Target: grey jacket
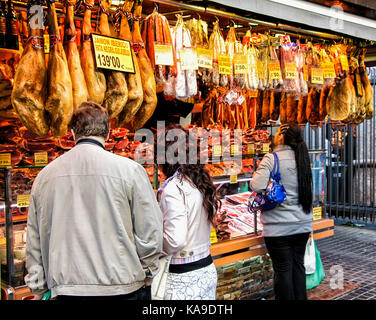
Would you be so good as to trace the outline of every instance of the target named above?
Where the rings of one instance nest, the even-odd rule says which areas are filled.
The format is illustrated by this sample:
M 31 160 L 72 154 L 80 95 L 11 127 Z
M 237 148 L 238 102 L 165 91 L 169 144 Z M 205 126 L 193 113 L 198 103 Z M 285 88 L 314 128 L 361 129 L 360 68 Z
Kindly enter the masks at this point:
M 38 175 L 33 185 L 31 193 L 27 227 L 26 264 L 28 274 L 25 279 L 30 289 L 37 294 L 41 294 L 51 288 L 52 297 L 59 295 L 79 295 L 83 296 L 102 295 L 117 295 L 130 293 L 144 286 L 146 277 L 152 278 L 158 269 L 163 240 L 162 226 L 163 218 L 145 169 L 136 162 L 109 152 L 94 144 L 83 143 L 78 145 L 46 166 Z
M 261 221 L 263 225 L 263 235 L 267 237 L 282 236 L 308 232 L 312 232 L 312 225 L 313 217 L 312 213 L 306 214 L 299 203 L 298 198 L 298 184 L 295 157 L 294 151 L 288 146 L 278 146 L 273 150 L 278 154 L 280 166 L 281 182 L 286 190 L 287 196 L 285 201 L 272 210 L 266 211 L 261 214 Z M 265 190 L 272 170 L 274 165 L 274 157 L 271 153 L 265 155 L 250 182 L 250 186 L 253 191 L 258 192 Z

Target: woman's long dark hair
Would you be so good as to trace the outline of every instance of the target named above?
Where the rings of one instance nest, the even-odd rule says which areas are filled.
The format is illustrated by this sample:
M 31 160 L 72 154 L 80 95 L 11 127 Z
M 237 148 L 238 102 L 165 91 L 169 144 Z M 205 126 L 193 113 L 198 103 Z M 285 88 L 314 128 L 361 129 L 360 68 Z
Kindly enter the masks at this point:
M 196 144 L 189 140 L 192 138 L 188 131 L 179 125 L 170 125 L 166 128 L 165 135 L 165 139 L 168 132 L 173 129 L 180 129 L 185 135 L 184 145 L 180 145 L 179 147 L 186 152 L 186 163 L 179 163 L 179 157 L 177 163 L 173 164 L 169 163 L 168 159 L 165 159 L 165 163 L 161 165 L 162 171 L 167 178 L 171 177 L 177 170 L 180 174 L 180 178 L 184 178 L 191 182 L 203 195 L 203 206 L 207 212 L 209 221 L 213 222 L 214 217 L 220 205 L 219 197 L 217 193 L 217 190 L 209 173 L 202 163 L 197 158 L 197 164 L 189 164 L 189 146 L 196 147 Z M 172 144 L 176 143 L 177 139 L 173 141 L 165 141 L 165 148 L 166 152 Z M 174 155 L 177 156 L 177 150 Z M 196 154 L 200 154 L 198 150 Z
M 305 213 L 310 214 L 312 207 L 312 174 L 307 146 L 303 139 L 301 129 L 295 124 L 288 124 L 280 128 L 280 133 L 284 135 L 284 144 L 290 146 L 294 150 L 295 154 L 296 163 L 298 180 L 298 188 L 299 202 L 302 206 Z

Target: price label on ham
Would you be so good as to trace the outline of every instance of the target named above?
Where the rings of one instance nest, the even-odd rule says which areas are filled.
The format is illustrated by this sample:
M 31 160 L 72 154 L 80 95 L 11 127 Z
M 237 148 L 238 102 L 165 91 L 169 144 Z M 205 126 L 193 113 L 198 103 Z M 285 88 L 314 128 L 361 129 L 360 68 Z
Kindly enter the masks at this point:
M 341 65 L 343 70 L 345 71 L 349 71 L 348 59 L 346 55 L 341 55 L 340 58 Z
M 269 144 L 268 143 L 265 143 L 262 145 L 262 149 L 263 153 L 268 153 L 270 148 L 269 149 Z
M 315 84 L 323 84 L 324 80 L 323 74 L 323 70 L 320 68 L 312 68 L 311 71 L 311 82 Z
M 252 98 L 257 98 L 258 94 L 258 91 L 256 90 L 249 90 L 249 97 Z
M 38 152 L 34 153 L 34 162 L 35 166 L 44 166 L 48 164 L 48 153 L 46 152 Z
M 20 208 L 25 207 L 29 207 L 30 199 L 30 195 L 17 195 L 17 207 Z
M 239 155 L 239 147 L 238 145 L 234 145 L 234 144 L 230 146 L 230 151 L 231 155 Z
M 92 34 L 93 43 L 97 68 L 110 69 L 108 70 L 120 71 L 130 73 L 135 73 L 133 58 L 131 51 L 131 46 L 129 41 L 95 34 Z
M 44 52 L 45 54 L 49 54 L 50 45 L 50 41 L 49 34 L 45 34 L 43 35 L 44 39 Z
M 1 153 L 0 156 L 0 166 L 11 166 L 11 153 Z
M 170 66 L 174 65 L 173 50 L 173 49 L 171 45 L 167 45 L 155 44 L 154 48 L 155 52 L 155 64 L 158 65 L 166 65 Z
M 269 65 L 269 73 L 270 79 L 275 80 L 281 79 L 282 77 L 280 66 L 279 62 L 270 62 Z
M 198 48 L 196 49 L 197 53 L 197 60 L 198 67 L 206 68 L 210 68 L 209 69 L 213 67 L 213 50 L 209 49 L 202 48 Z
M 218 60 L 219 74 L 232 75 L 232 68 L 231 57 L 229 56 L 219 55 L 218 58 Z
M 197 54 L 196 50 L 192 49 L 181 49 L 180 52 L 180 61 L 182 70 L 198 70 Z
M 234 58 L 233 62 L 234 64 L 234 74 L 247 74 L 248 72 L 248 63 L 247 56 L 243 55 L 235 55 Z
M 220 157 L 222 154 L 222 149 L 221 145 L 214 145 L 213 148 L 213 156 L 216 157 Z
M 303 67 L 303 75 L 304 81 L 308 82 L 309 77 L 308 72 L 308 67 L 309 66 L 305 65 Z
M 323 71 L 323 78 L 325 79 L 332 78 L 336 78 L 336 74 L 335 70 L 334 65 L 333 63 L 323 63 L 321 66 L 321 67 Z
M 286 63 L 285 68 L 285 78 L 288 79 L 297 79 L 297 68 L 296 63 Z
M 255 148 L 254 144 L 248 144 L 247 147 L 248 154 L 254 154 L 255 152 Z

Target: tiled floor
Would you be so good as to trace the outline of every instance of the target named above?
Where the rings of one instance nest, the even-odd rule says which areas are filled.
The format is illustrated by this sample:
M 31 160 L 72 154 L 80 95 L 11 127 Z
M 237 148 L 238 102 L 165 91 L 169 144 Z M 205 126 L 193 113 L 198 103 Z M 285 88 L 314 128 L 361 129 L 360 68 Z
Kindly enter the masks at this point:
M 343 275 L 343 281 L 358 284 L 358 287 L 334 298 L 334 300 L 376 300 L 376 230 L 355 227 L 341 226 L 335 225 L 335 236 L 315 241 L 320 253 L 326 275 L 325 277 L 327 282 L 334 287 L 338 286 L 338 279 L 341 279 L 341 271 Z

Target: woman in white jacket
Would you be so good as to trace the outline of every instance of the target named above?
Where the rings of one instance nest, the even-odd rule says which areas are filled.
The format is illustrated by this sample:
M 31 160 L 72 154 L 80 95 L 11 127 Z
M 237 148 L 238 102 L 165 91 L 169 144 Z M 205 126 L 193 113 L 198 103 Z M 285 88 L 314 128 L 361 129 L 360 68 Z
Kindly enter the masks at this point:
M 183 139 L 177 139 L 166 143 L 167 156 L 169 153 L 169 147 L 184 151 L 184 155 L 177 156 L 177 152 L 172 155 L 176 160 L 166 159 L 166 163 L 160 166 L 167 179 L 160 190 L 160 205 L 164 218 L 163 228 L 164 226 L 163 247 L 165 252 L 172 256 L 167 281 L 165 295 L 165 300 L 215 300 L 216 296 L 217 274 L 210 252 L 210 235 L 213 221 L 219 202 L 215 187 L 209 174 L 202 164 L 189 164 L 188 158 L 189 133 L 180 126 L 175 126 L 175 133 L 183 135 Z

